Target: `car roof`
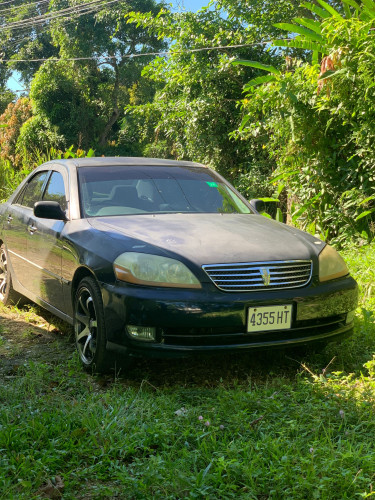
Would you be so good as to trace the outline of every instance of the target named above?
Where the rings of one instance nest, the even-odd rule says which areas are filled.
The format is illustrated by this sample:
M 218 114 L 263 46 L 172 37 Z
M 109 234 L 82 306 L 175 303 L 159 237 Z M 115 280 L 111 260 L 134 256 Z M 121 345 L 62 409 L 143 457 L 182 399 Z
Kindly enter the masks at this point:
M 135 165 L 144 166 L 168 166 L 205 167 L 204 165 L 195 162 L 171 160 L 167 159 L 135 157 L 93 157 L 89 158 L 81 158 L 59 159 L 48 162 L 48 164 L 55 163 L 69 167 L 74 167 L 78 168 L 83 167 L 92 167 L 115 166 L 137 166 Z

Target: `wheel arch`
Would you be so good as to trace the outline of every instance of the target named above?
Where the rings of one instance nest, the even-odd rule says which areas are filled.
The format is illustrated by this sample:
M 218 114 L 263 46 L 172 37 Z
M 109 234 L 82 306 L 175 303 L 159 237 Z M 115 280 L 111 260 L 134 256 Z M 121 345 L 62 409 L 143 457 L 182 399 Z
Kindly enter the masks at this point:
M 90 277 L 93 278 L 98 284 L 98 281 L 95 275 L 91 270 L 86 267 L 82 267 L 84 266 L 78 268 L 75 272 L 72 282 L 71 291 L 71 300 L 73 305 L 74 298 L 80 282 L 86 277 Z

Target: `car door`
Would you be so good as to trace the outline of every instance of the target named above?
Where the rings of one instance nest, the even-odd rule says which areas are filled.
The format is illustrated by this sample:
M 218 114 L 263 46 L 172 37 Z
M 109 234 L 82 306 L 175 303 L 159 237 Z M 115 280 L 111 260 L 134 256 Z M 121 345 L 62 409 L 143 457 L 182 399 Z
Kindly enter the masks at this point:
M 4 229 L 5 237 L 5 241 L 11 266 L 13 273 L 13 279 L 29 290 L 30 264 L 27 257 L 27 245 L 28 225 L 34 201 L 40 199 L 48 176 L 48 171 L 41 171 L 31 178 L 24 188 L 9 207 L 5 214 L 5 225 Z
M 28 225 L 27 246 L 27 257 L 32 266 L 32 275 L 29 281 L 32 293 L 38 297 L 62 311 L 64 310 L 62 287 L 62 272 L 61 268 L 62 262 L 62 243 L 60 237 L 65 225 L 65 221 L 39 218 L 32 213 L 30 217 Z M 43 193 L 41 200 L 46 201 L 57 201 L 63 210 L 67 210 L 67 201 L 64 177 L 63 173 L 55 170 L 52 170 Z

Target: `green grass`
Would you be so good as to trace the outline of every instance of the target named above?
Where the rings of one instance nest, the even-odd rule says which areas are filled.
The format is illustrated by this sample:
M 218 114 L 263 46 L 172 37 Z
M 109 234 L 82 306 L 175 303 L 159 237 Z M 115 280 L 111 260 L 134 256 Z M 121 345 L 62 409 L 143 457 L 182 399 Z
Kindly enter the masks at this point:
M 82 373 L 67 334 L 61 335 L 45 316 L 38 321 L 28 310 L 21 311 L 19 317 L 21 352 L 1 349 L 0 362 L 5 361 L 7 351 L 11 357 L 0 383 L 0 499 L 39 499 L 48 481 L 59 486 L 53 492 L 61 491 L 64 499 L 148 498 L 165 499 L 193 498 L 296 499 L 351 499 L 372 497 L 375 474 L 375 353 L 374 294 L 375 247 L 367 247 L 344 255 L 362 288 L 362 297 L 356 320 L 356 335 L 341 344 L 331 344 L 320 354 L 303 355 L 294 351 L 235 356 L 224 356 L 185 361 L 139 361 L 132 372 L 114 377 L 98 377 Z M 12 341 L 9 322 L 6 328 L 0 326 L 1 342 Z M 46 343 L 42 351 L 34 350 L 44 339 Z M 44 324 L 47 334 L 41 333 Z

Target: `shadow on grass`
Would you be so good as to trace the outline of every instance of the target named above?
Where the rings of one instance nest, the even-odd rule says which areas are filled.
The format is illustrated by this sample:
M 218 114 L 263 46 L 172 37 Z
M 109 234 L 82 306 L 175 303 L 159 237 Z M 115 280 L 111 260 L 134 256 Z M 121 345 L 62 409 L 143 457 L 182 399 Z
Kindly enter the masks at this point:
M 370 360 L 375 349 L 375 329 L 373 312 L 363 308 L 356 319 L 355 332 L 351 338 L 329 344 L 325 347 L 317 346 L 321 352 L 316 352 L 315 346 L 269 350 L 256 350 L 245 353 L 227 353 L 212 355 L 202 355 L 179 359 L 135 359 L 131 368 L 119 368 L 118 373 L 105 376 L 94 375 L 103 387 L 116 382 L 132 385 L 145 381 L 156 388 L 177 386 L 188 387 L 229 387 L 252 383 L 265 385 L 271 379 L 293 379 L 301 373 L 310 371 L 319 375 L 328 371 L 361 372 L 364 363 Z M 9 373 L 16 367 L 30 361 L 50 363 L 63 363 L 75 355 L 73 332 L 71 326 L 61 321 L 38 306 L 20 309 L 1 307 L 0 312 L 0 373 Z
M 265 384 L 278 378 L 282 380 L 291 380 L 303 373 L 322 375 L 334 371 L 353 372 L 359 374 L 363 369 L 363 364 L 372 359 L 372 355 L 375 350 L 375 328 L 372 311 L 362 309 L 361 314 L 356 318 L 355 329 L 353 336 L 327 345 L 306 346 L 284 349 L 262 350 L 255 350 L 244 353 L 226 353 L 178 359 L 136 359 L 131 369 L 119 370 L 116 380 L 126 384 L 133 384 L 145 381 L 156 388 L 177 386 L 188 387 L 215 387 L 222 386 L 229 387 L 253 384 Z M 112 375 L 104 379 L 109 383 L 115 379 Z
M 1 306 L 0 313 L 0 373 L 11 375 L 17 372 L 18 367 L 30 361 L 39 362 L 58 363 L 71 356 L 74 349 L 73 339 L 69 325 L 63 324 L 52 315 L 37 306 L 26 306 L 20 309 Z

